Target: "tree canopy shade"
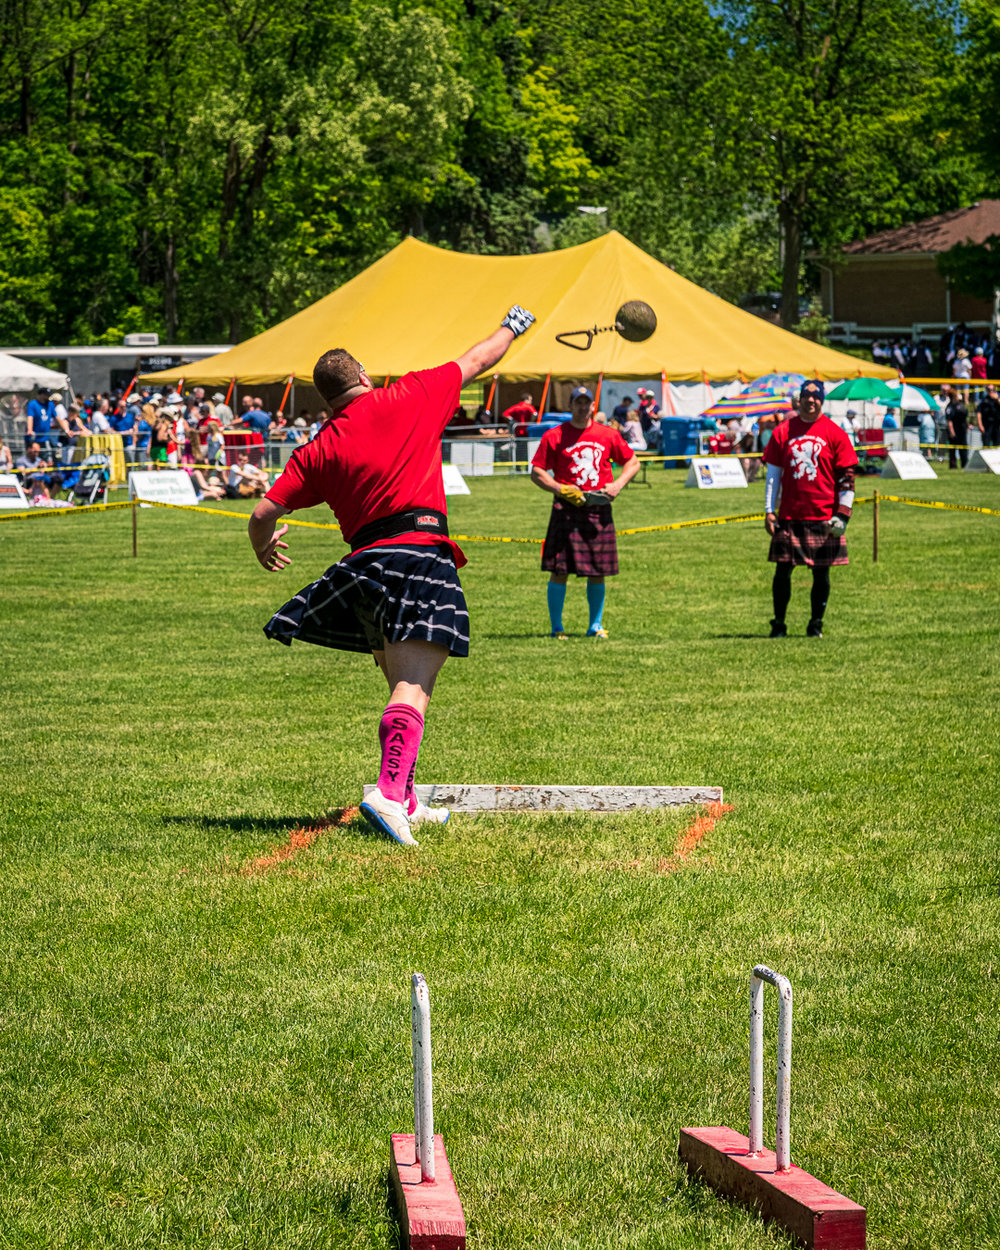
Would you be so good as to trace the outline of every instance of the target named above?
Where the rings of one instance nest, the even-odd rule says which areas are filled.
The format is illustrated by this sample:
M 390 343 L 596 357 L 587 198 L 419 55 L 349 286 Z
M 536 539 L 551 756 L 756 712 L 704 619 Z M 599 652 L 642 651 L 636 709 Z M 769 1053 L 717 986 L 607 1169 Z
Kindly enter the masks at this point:
M 731 300 L 784 283 L 786 325 L 795 322 L 806 253 L 832 255 L 849 240 L 960 205 L 989 191 L 1000 159 L 994 113 L 998 36 L 993 0 L 865 0 L 455 0 L 423 0 L 417 7 L 369 0 L 144 0 L 22 0 L 0 5 L 0 343 L 113 341 L 129 331 L 158 331 L 170 341 L 240 341 L 282 321 L 358 274 L 409 234 L 445 248 L 486 255 L 524 254 L 578 243 L 614 227 L 683 275 Z M 606 205 L 605 216 L 583 217 L 580 205 Z
M 505 379 L 608 377 L 646 379 L 665 372 L 671 381 L 748 379 L 767 372 L 792 372 L 837 379 L 861 373 L 861 362 L 781 329 L 692 284 L 612 231 L 587 244 L 533 256 L 489 257 L 451 252 L 409 238 L 344 286 L 283 323 L 225 353 L 171 371 L 147 375 L 146 381 L 165 384 L 180 380 L 220 385 L 232 378 L 250 386 L 295 377 L 310 380 L 316 359 L 329 348 L 346 347 L 375 379 L 449 361 L 494 330 L 511 303 L 521 302 L 537 315 L 537 324 L 513 345 L 498 370 Z M 613 331 L 596 335 L 589 350 L 581 351 L 556 341 L 556 334 L 612 324 L 619 305 L 636 297 L 653 305 L 659 324 L 649 340 L 630 343 Z M 866 366 L 867 373 L 892 378 L 895 370 Z

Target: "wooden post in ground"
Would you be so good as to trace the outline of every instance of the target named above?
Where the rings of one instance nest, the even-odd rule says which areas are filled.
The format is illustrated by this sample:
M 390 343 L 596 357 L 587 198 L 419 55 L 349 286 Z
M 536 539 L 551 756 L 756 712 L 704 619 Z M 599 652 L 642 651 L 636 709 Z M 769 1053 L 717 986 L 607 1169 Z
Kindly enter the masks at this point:
M 873 563 L 878 561 L 879 527 L 879 497 L 877 487 L 873 492 Z
M 132 528 L 132 553 L 134 558 L 137 557 L 137 518 L 138 498 L 134 498 L 132 502 L 131 512 Z

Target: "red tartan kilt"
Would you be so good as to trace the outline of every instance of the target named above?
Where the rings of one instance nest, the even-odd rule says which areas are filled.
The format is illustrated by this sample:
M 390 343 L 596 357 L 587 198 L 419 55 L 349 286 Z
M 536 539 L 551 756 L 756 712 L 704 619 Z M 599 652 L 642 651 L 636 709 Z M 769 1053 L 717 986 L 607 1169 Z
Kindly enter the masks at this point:
M 616 533 L 610 504 L 597 507 L 574 507 L 557 500 L 553 504 L 547 533 L 543 544 L 541 566 L 544 571 L 571 574 L 582 577 L 615 575 L 619 572 Z
M 826 522 L 783 519 L 778 518 L 771 542 L 768 558 L 770 562 L 812 566 L 842 565 L 849 563 L 845 537 L 827 534 Z

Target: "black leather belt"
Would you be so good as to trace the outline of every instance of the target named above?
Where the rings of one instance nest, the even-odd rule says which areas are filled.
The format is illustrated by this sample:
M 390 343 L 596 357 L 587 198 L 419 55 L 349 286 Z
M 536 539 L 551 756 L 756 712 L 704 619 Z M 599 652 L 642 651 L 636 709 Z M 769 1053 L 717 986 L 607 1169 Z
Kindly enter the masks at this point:
M 409 510 L 378 519 L 361 527 L 350 537 L 351 550 L 355 551 L 372 543 L 407 533 L 416 532 L 429 533 L 446 537 L 448 533 L 447 514 L 429 508 Z

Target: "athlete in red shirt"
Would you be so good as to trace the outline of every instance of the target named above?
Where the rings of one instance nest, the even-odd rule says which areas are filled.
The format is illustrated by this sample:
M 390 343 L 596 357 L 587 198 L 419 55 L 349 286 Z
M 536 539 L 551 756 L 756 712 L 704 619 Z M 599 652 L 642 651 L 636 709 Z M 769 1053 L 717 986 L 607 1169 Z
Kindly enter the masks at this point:
M 545 432 L 532 461 L 531 476 L 536 485 L 555 496 L 542 554 L 542 568 L 551 574 L 547 592 L 552 638 L 566 640 L 562 620 L 568 574 L 586 577 L 589 618 L 588 637 L 608 638 L 602 621 L 606 592 L 605 577 L 618 573 L 617 545 L 611 503 L 639 470 L 639 460 L 617 430 L 593 422 L 594 405 L 592 394 L 585 386 L 574 389 L 570 399 L 571 420 Z M 612 463 L 624 466 L 616 480 L 612 471 Z
M 419 804 L 414 793 L 414 774 L 426 713 L 436 678 L 448 654 L 468 655 L 468 613 L 456 570 L 466 559 L 448 535 L 439 440 L 456 408 L 461 385 L 498 363 L 514 339 L 530 327 L 534 316 L 515 304 L 495 332 L 454 361 L 436 368 L 411 373 L 379 390 L 357 360 L 342 348 L 329 351 L 318 361 L 312 378 L 332 413 L 313 441 L 300 447 L 252 515 L 248 534 L 258 560 L 267 571 L 280 572 L 288 563 L 285 524 L 276 530 L 276 522 L 293 510 L 328 503 L 353 551 L 279 609 L 264 628 L 267 636 L 290 645 L 293 638 L 345 650 L 372 652 L 387 681 L 391 695 L 378 727 L 382 757 L 378 785 L 364 798 L 360 809 L 374 826 L 404 845 L 417 845 L 410 827 L 428 820 L 444 823 L 449 812 Z
M 776 427 L 761 457 L 767 469 L 765 488 L 765 526 L 771 537 L 769 560 L 776 564 L 772 589 L 774 616 L 771 622 L 771 637 L 786 637 L 785 616 L 791 593 L 791 571 L 797 563 L 812 567 L 811 616 L 806 632 L 809 636 L 822 637 L 822 622 L 830 591 L 830 565 L 849 563 L 844 533 L 852 512 L 857 455 L 846 432 L 820 411 L 826 391 L 821 381 L 811 380 L 801 386 L 797 414 Z

